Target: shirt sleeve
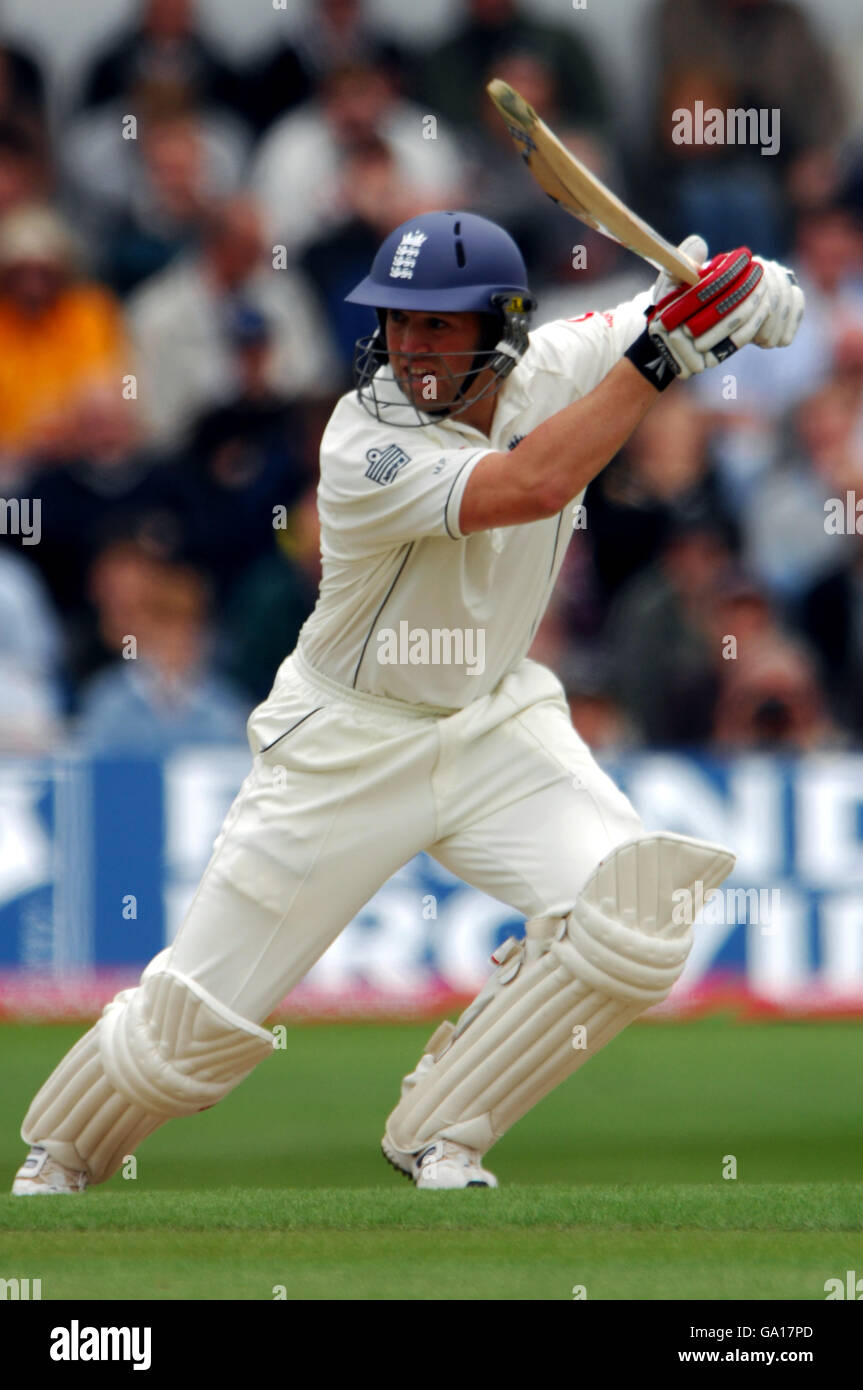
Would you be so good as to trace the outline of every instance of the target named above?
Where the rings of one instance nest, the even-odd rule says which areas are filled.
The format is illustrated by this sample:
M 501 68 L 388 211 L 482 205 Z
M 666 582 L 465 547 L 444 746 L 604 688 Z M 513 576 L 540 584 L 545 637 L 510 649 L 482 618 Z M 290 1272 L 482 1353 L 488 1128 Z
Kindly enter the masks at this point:
M 352 431 L 340 437 L 339 429 L 325 431 L 321 449 L 321 478 L 317 496 L 324 554 L 339 561 L 370 555 L 425 537 L 463 538 L 458 521 L 464 489 L 471 474 L 481 458 L 495 451 L 489 445 L 453 447 L 448 441 L 441 447 L 419 437 L 419 432 L 381 429 Z
M 568 397 L 572 402 L 581 398 L 598 385 L 645 328 L 645 312 L 651 303 L 651 291 L 645 291 L 610 310 L 589 312 L 570 319 L 555 320 L 532 331 L 530 335 L 530 357 L 533 370 L 562 378 L 569 384 Z

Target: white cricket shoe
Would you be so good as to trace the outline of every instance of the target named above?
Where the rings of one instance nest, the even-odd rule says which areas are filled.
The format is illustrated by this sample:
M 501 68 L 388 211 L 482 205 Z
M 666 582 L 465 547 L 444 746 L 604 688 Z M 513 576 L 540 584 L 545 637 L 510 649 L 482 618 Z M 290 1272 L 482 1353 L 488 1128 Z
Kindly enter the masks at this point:
M 85 1172 L 64 1167 L 55 1160 L 41 1146 L 32 1146 L 28 1156 L 16 1174 L 12 1188 L 12 1195 L 36 1195 L 69 1194 L 83 1192 L 88 1185 L 88 1178 Z
M 398 1151 L 384 1135 L 381 1147 L 384 1155 L 393 1167 L 412 1179 L 417 1189 L 455 1189 L 471 1187 L 497 1188 L 498 1184 L 495 1176 L 481 1166 L 481 1156 L 477 1151 L 450 1140 L 438 1140 L 415 1155 Z

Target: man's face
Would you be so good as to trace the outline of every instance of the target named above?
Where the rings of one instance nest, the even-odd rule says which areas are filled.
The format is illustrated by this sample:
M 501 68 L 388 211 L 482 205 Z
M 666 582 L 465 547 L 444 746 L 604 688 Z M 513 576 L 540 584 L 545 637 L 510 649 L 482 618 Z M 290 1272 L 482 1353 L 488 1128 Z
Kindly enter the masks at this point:
M 389 309 L 386 320 L 386 342 L 392 368 L 402 390 L 417 409 L 433 414 L 436 406 L 448 406 L 455 400 L 466 373 L 470 371 L 481 335 L 480 315 L 472 312 L 438 313 Z M 474 396 L 486 380 L 482 372 L 471 386 L 469 394 Z

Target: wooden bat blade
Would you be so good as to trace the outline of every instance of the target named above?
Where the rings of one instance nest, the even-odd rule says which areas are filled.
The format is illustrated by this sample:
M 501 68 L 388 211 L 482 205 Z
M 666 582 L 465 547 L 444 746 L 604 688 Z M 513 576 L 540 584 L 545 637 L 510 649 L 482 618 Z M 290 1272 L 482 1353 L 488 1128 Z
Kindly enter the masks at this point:
M 690 285 L 698 283 L 698 266 L 633 212 L 565 147 L 518 92 L 500 79 L 492 79 L 487 90 L 533 176 L 549 197 L 578 219 L 633 251 L 658 269 L 664 269 L 677 279 Z

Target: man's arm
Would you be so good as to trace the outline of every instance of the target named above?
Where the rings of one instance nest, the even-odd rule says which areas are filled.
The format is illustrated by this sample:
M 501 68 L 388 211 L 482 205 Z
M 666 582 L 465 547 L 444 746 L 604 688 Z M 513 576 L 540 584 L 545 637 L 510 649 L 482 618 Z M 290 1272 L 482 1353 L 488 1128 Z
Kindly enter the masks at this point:
M 509 454 L 492 453 L 479 460 L 465 486 L 459 516 L 461 534 L 534 521 L 555 515 L 585 488 L 625 443 L 660 393 L 677 375 L 684 379 L 720 362 L 754 339 L 767 346 L 790 343 L 802 315 L 803 299 L 792 274 L 770 262 L 755 262 L 746 247 L 714 257 L 702 267 L 697 287 L 675 287 L 647 310 L 648 327 L 594 389 L 538 426 Z
M 661 393 L 625 358 L 614 366 L 602 382 L 582 399 L 562 409 L 534 429 L 509 453 L 490 453 L 479 461 L 466 484 L 459 515 L 459 528 L 463 534 L 535 521 L 553 516 L 582 491 L 622 447 Z

